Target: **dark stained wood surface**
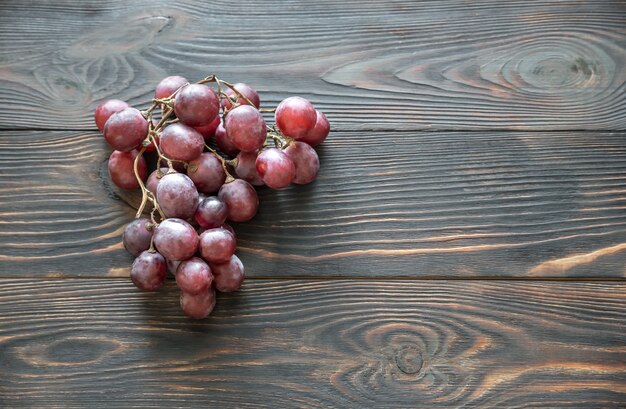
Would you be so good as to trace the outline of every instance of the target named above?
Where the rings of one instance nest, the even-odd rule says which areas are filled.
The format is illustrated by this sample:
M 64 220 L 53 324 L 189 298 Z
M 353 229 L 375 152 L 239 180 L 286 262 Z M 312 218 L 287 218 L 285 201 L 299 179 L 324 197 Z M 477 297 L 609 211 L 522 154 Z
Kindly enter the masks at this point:
M 68 1 L 40 2 L 7 0 L 0 2 L 0 408 L 206 407 L 499 408 L 626 408 L 626 3 L 622 1 L 300 1 Z M 115 96 L 145 107 L 158 79 L 178 73 L 195 80 L 211 72 L 256 86 L 266 106 L 275 106 L 283 97 L 299 93 L 327 114 L 335 131 L 319 150 L 323 167 L 317 183 L 278 192 L 260 189 L 261 209 L 255 220 L 236 226 L 240 254 L 249 275 L 240 293 L 219 296 L 215 314 L 196 323 L 182 316 L 173 280 L 158 294 L 139 293 L 127 278 L 131 261 L 119 242 L 123 227 L 133 216 L 136 196 L 112 188 L 106 173 L 107 148 L 92 123 L 92 111 L 101 100 Z
M 241 407 L 354 407 L 417 408 L 472 407 L 561 408 L 622 407 L 626 397 L 626 285 L 614 283 L 446 282 L 388 282 L 377 280 L 317 281 L 249 280 L 239 294 L 220 296 L 215 313 L 204 322 L 194 322 L 180 316 L 174 284 L 163 293 L 140 293 L 124 279 L 62 280 L 4 280 L 0 282 L 0 402 L 9 407 L 178 407 L 182 406 Z
M 283 191 L 260 189 L 260 213 L 251 221 L 237 226 L 239 252 L 251 276 L 288 276 L 539 277 L 624 277 L 626 250 L 626 133 L 494 132 L 480 134 L 464 132 L 335 132 L 320 150 L 322 167 L 318 180 L 309 186 L 295 186 Z M 132 260 L 120 244 L 122 227 L 134 217 L 133 209 L 120 198 L 132 203 L 136 196 L 110 188 L 105 162 L 110 151 L 97 133 L 34 131 L 0 132 L 0 215 L 0 274 L 6 276 L 126 276 Z
M 0 19 L 0 128 L 93 129 L 91 114 L 101 100 L 115 96 L 135 104 L 148 102 L 158 79 L 176 72 L 197 80 L 212 71 L 232 80 L 250 83 L 262 92 L 263 100 L 274 106 L 287 95 L 302 94 L 327 113 L 336 129 L 537 129 L 626 129 L 626 37 L 626 4 L 622 1 L 566 1 L 560 2 L 508 1 L 463 2 L 455 1 L 236 1 L 136 1 L 62 0 L 53 2 L 2 2 Z

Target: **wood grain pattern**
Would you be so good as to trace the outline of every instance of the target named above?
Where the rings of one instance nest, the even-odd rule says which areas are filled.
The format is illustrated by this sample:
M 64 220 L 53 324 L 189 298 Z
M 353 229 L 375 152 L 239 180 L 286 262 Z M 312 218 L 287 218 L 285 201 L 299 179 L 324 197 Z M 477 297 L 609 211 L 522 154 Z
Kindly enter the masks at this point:
M 177 407 L 181 406 L 258 407 L 369 407 L 402 408 L 472 407 L 558 408 L 623 407 L 626 397 L 626 284 L 611 283 L 418 282 L 352 281 L 247 281 L 240 293 L 220 296 L 215 313 L 204 322 L 191 322 L 180 315 L 173 283 L 162 293 L 139 293 L 126 279 L 4 280 L 0 282 L 0 401 L 3 407 Z
M 256 219 L 236 226 L 240 254 L 251 276 L 384 276 L 451 277 L 501 276 L 554 277 L 622 277 L 626 276 L 626 139 L 624 133 L 495 133 L 337 132 L 319 149 L 323 166 L 317 182 L 307 186 L 294 186 L 283 191 L 259 189 L 261 207 Z M 135 212 L 109 187 L 105 161 L 108 151 L 101 137 L 93 133 L 21 131 L 0 133 L 0 275 L 18 276 L 67 275 L 80 276 L 127 275 L 131 260 L 120 244 L 121 231 Z
M 286 95 L 299 94 L 310 99 L 327 114 L 336 129 L 513 129 L 517 130 L 584 129 L 626 130 L 626 27 L 626 8 L 621 1 L 506 2 L 412 1 L 288 1 L 135 1 L 88 1 L 62 0 L 48 3 L 2 1 L 0 11 L 0 128 L 93 129 L 91 115 L 98 102 L 114 96 L 135 103 L 147 104 L 158 80 L 166 75 L 182 74 L 196 80 L 211 71 L 258 87 L 266 104 L 275 106 Z

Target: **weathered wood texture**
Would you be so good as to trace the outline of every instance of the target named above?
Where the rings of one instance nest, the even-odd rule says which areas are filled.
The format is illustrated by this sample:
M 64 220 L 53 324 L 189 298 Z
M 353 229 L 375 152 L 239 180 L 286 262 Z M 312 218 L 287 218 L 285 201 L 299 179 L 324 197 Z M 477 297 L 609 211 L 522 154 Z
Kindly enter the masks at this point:
M 623 407 L 626 397 L 626 284 L 611 283 L 423 282 L 348 281 L 248 281 L 240 293 L 220 296 L 215 313 L 203 322 L 191 322 L 180 315 L 173 283 L 164 293 L 142 293 L 133 288 L 129 280 L 115 279 L 16 280 L 0 279 L 0 404 L 4 407 L 172 407 L 202 405 L 221 407 L 387 407 L 558 408 Z
M 496 133 L 336 132 L 320 149 L 322 168 L 318 181 L 308 186 L 296 186 L 283 191 L 259 189 L 261 206 L 256 219 L 236 226 L 240 254 L 251 276 L 505 276 L 558 277 L 603 276 L 623 277 L 626 273 L 626 136 L 622 133 Z M 132 258 L 122 249 L 120 236 L 124 225 L 133 218 L 134 210 L 111 192 L 105 164 L 108 151 L 101 137 L 93 133 L 13 131 L 0 133 L 0 276 L 80 275 L 84 276 L 127 275 Z
M 328 115 L 336 129 L 512 129 L 521 130 L 572 129 L 626 129 L 626 6 L 623 1 L 504 2 L 412 1 L 180 1 L 60 1 L 40 3 L 3 0 L 0 9 L 0 128 L 92 129 L 92 110 L 103 98 L 118 97 L 136 104 L 148 102 L 157 80 L 169 74 L 182 74 L 197 80 L 209 72 L 219 73 L 230 79 L 251 83 L 261 91 L 263 100 L 271 106 L 292 93 L 308 97 Z

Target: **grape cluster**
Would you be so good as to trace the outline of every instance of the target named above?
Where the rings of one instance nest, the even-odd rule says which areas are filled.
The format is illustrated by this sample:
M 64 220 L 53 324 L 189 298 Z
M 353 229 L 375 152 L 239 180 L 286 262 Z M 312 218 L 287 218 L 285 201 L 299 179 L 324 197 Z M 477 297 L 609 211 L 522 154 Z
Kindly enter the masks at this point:
M 324 141 L 330 130 L 328 119 L 303 97 L 288 97 L 274 109 L 261 109 L 259 95 L 252 87 L 242 83 L 232 84 L 211 75 L 195 84 L 180 76 L 165 77 L 157 86 L 152 106 L 143 111 L 131 107 L 125 102 L 114 99 L 103 101 L 95 110 L 95 123 L 113 149 L 108 164 L 110 177 L 114 184 L 123 189 L 141 189 L 142 199 L 135 219 L 124 228 L 123 243 L 128 252 L 136 257 L 131 268 L 131 280 L 140 290 L 153 291 L 163 286 L 168 271 L 175 275 L 176 282 L 181 291 L 180 306 L 187 316 L 198 319 L 208 316 L 214 308 L 217 292 L 231 292 L 239 289 L 244 278 L 244 266 L 235 254 L 236 244 L 235 231 L 226 222 L 246 222 L 254 217 L 260 204 L 254 186 L 266 186 L 280 190 L 291 184 L 307 184 L 314 180 L 320 168 L 319 158 L 313 147 Z M 155 170 L 148 175 L 148 156 L 155 156 Z M 276 125 L 267 125 L 263 113 L 273 113 Z

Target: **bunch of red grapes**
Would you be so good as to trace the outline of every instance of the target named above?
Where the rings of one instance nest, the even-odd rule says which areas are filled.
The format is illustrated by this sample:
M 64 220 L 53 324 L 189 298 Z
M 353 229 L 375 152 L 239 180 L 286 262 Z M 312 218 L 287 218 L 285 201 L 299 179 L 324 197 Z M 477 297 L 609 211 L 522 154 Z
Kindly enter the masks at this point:
M 328 119 L 303 97 L 290 97 L 282 101 L 276 109 L 260 109 L 259 95 L 254 89 L 243 83 L 231 84 L 212 75 L 194 84 L 179 76 L 166 77 L 157 85 L 152 106 L 143 112 L 131 107 L 124 101 L 113 99 L 102 102 L 95 111 L 95 122 L 107 142 L 114 150 L 109 159 L 108 168 L 112 183 L 123 189 L 141 189 L 142 197 L 136 219 L 127 225 L 123 234 L 123 245 L 135 257 L 130 274 L 134 284 L 141 290 L 154 291 L 164 284 L 168 271 L 175 275 L 176 282 L 181 291 L 180 306 L 187 316 L 198 319 L 208 316 L 215 306 L 216 291 L 231 292 L 239 289 L 244 278 L 244 266 L 235 254 L 236 242 L 234 230 L 225 221 L 244 222 L 255 217 L 259 203 L 255 187 L 265 185 L 274 189 L 282 189 L 291 184 L 307 184 L 315 179 L 320 165 L 318 155 L 313 148 L 326 138 L 330 129 Z M 147 152 L 156 157 L 155 170 L 148 176 Z M 263 112 L 274 113 L 276 125 L 269 126 L 264 119 Z

